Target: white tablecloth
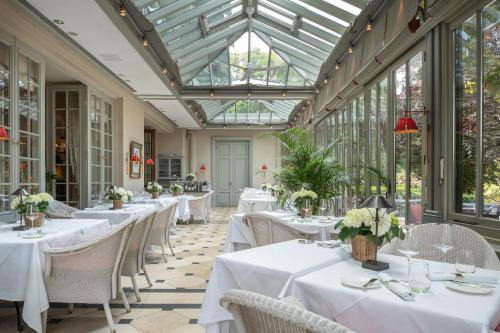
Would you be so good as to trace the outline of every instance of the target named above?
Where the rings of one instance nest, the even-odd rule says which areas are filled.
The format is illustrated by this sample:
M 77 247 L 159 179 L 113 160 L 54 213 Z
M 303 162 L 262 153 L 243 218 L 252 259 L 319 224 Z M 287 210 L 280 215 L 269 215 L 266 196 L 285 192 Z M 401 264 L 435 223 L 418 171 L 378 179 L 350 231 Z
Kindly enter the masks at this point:
M 238 207 L 237 212 L 240 213 L 245 213 L 267 211 L 272 211 L 276 209 L 277 204 L 277 200 L 275 197 L 267 195 L 255 195 L 257 196 L 243 197 L 241 196 L 238 203 Z
M 103 206 L 88 208 L 72 213 L 71 216 L 74 219 L 107 219 L 112 224 L 118 224 L 133 216 L 141 217 L 150 212 L 156 209 L 156 205 L 150 204 L 126 204 L 123 209 L 114 210 L 110 209 L 112 206 Z
M 330 233 L 335 230 L 335 225 L 340 218 L 330 217 L 328 221 L 324 218 L 313 217 L 310 221 L 306 222 L 295 214 L 291 213 L 276 212 L 265 212 L 268 214 L 279 218 L 287 222 L 292 226 L 303 231 L 319 231 L 319 236 L 318 240 L 327 240 L 331 239 Z M 230 218 L 228 232 L 225 242 L 225 252 L 230 252 L 250 248 L 252 245 L 252 236 L 248 227 L 242 223 L 242 218 L 245 214 L 233 214 Z
M 108 220 L 88 220 L 69 219 L 65 220 L 46 220 L 42 230 L 48 234 L 42 238 L 26 239 L 18 236 L 26 232 L 21 233 L 5 228 L 0 229 L 0 299 L 11 301 L 24 301 L 23 311 L 22 315 L 25 322 L 37 332 L 42 332 L 41 314 L 49 306 L 43 279 L 43 274 L 45 267 L 45 256 L 42 251 L 48 248 L 72 246 L 92 239 L 111 229 Z
M 340 280 L 343 275 L 360 275 L 370 277 L 376 277 L 376 272 L 360 268 L 361 264 L 352 259 L 314 272 L 295 280 L 290 293 L 302 301 L 306 308 L 327 318 L 334 320 L 358 333 L 417 333 L 428 332 L 451 333 L 469 333 L 476 332 L 487 333 L 488 329 L 494 329 L 500 320 L 500 286 L 496 287 L 490 295 L 473 295 L 456 292 L 445 287 L 444 282 L 433 281 L 430 291 L 423 295 L 416 295 L 416 302 L 408 302 L 404 301 L 384 287 L 368 290 L 360 290 L 347 287 L 341 284 Z M 407 273 L 407 263 L 406 258 L 397 256 L 381 255 L 379 259 L 390 263 L 390 269 L 386 272 L 396 279 L 406 279 Z M 454 265 L 435 262 L 430 262 L 430 272 L 455 272 Z M 487 271 L 478 269 L 477 274 L 500 275 L 499 271 Z
M 316 270 L 348 259 L 350 255 L 344 250 L 339 248 L 333 249 L 319 247 L 315 244 L 300 244 L 295 240 L 254 248 L 248 250 L 224 254 L 216 257 L 198 322 L 207 328 L 207 332 L 219 332 L 222 322 L 232 320 L 232 315 L 219 305 L 219 299 L 228 289 L 244 289 L 264 294 L 273 297 L 279 297 L 285 295 L 290 285 L 294 279 Z
M 185 222 L 189 221 L 190 217 L 190 213 L 188 201 L 195 197 L 191 195 L 178 195 L 180 196 L 169 197 L 177 199 L 179 202 L 178 207 L 177 207 L 179 215 L 179 219 Z M 164 196 L 167 197 L 169 196 Z
M 150 198 L 146 198 L 138 199 L 134 200 L 133 204 L 138 204 L 145 205 L 143 204 L 151 205 L 155 205 L 156 209 L 159 210 L 165 208 L 175 202 L 177 202 L 178 204 L 174 216 L 174 220 L 175 222 L 178 218 L 179 219 L 179 200 L 175 198 L 166 196 L 162 196 L 157 199 Z

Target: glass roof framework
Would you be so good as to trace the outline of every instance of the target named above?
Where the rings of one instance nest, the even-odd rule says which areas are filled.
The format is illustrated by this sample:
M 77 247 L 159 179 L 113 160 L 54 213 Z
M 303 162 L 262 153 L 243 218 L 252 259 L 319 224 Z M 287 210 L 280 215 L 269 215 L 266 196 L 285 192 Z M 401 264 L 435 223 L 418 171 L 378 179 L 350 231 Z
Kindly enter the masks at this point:
M 327 58 L 344 32 L 370 0 L 132 0 L 137 8 L 153 23 L 167 50 L 179 68 L 179 72 L 184 87 L 209 88 L 253 87 L 286 88 L 311 88 L 318 76 L 321 66 Z

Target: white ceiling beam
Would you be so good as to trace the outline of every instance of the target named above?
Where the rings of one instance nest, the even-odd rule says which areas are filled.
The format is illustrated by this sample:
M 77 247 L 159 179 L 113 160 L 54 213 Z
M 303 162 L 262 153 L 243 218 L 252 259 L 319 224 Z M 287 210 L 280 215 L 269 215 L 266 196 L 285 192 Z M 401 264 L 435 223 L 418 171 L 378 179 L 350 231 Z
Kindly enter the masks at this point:
M 167 44 L 170 43 L 175 40 L 193 32 L 199 29 L 199 24 L 196 22 L 191 22 L 173 31 L 161 34 L 162 41 Z
M 302 19 L 301 19 L 300 15 L 296 15 L 293 21 L 292 25 L 290 29 L 291 33 L 295 36 L 297 36 L 298 33 L 300 28 L 301 28 L 302 23 Z
M 204 15 L 200 15 L 198 18 L 198 22 L 203 35 L 204 36 L 206 37 L 208 35 L 209 31 L 208 21 L 206 16 Z
M 356 19 L 356 15 L 345 10 L 333 4 L 326 1 L 308 0 L 301 0 L 302 2 L 314 7 L 321 11 L 338 18 L 350 24 Z

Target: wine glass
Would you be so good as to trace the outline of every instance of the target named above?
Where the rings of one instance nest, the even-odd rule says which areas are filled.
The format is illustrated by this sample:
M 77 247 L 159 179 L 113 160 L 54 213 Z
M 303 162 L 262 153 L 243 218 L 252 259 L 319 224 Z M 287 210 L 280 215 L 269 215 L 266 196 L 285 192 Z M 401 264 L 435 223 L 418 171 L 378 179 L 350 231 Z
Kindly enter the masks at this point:
M 405 238 L 400 240 L 398 246 L 398 251 L 402 254 L 407 258 L 408 269 L 407 282 L 411 281 L 410 280 L 410 262 L 411 258 L 419 254 L 419 250 L 417 245 L 417 241 L 414 232 L 414 227 L 411 225 L 405 225 L 400 229 L 400 233 L 403 233 L 400 238 Z
M 449 224 L 445 224 L 441 226 L 441 232 L 438 243 L 434 245 L 437 248 L 443 253 L 443 258 L 446 254 L 446 253 L 454 248 L 453 237 L 453 225 Z
M 319 201 L 319 209 L 321 213 L 321 216 L 324 216 L 328 206 L 327 203 L 327 199 L 321 198 Z
M 424 294 L 430 289 L 431 285 L 431 281 L 429 267 L 428 263 L 423 261 L 413 261 L 410 266 L 410 271 L 408 283 L 412 291 L 419 294 Z
M 303 209 L 305 214 L 305 218 L 308 219 L 310 215 L 311 207 L 311 203 L 309 198 L 305 198 L 303 204 Z
M 474 254 L 472 250 L 466 249 L 462 249 L 457 252 L 456 258 L 456 262 L 455 266 L 457 273 L 463 274 L 464 273 L 474 273 L 476 269 Z

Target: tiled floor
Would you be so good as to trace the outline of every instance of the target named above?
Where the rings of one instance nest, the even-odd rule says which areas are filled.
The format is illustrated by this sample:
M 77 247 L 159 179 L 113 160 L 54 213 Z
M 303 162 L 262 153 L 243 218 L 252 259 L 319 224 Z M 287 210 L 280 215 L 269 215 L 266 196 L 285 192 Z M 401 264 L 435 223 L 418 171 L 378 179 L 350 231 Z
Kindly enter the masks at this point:
M 135 333 L 139 332 L 150 333 L 193 333 L 204 332 L 203 328 L 197 324 L 197 318 L 209 277 L 214 257 L 222 253 L 229 217 L 236 210 L 233 208 L 215 208 L 212 214 L 212 219 L 210 224 L 195 223 L 187 225 L 178 225 L 176 233 L 172 238 L 176 257 L 169 256 L 168 263 L 164 263 L 159 251 L 148 257 L 147 269 L 154 284 L 153 288 L 148 288 L 144 276 L 139 276 L 138 280 L 142 301 L 138 303 L 131 288 L 130 278 L 123 278 L 123 282 L 132 310 L 131 314 L 125 311 L 120 301 L 113 301 L 112 310 L 117 332 L 122 333 Z M 52 333 L 109 332 L 104 313 L 102 309 L 91 306 L 76 305 L 72 315 L 68 314 L 65 304 L 54 304 L 49 311 L 47 332 Z M 0 308 L 0 332 L 4 333 L 17 332 L 15 321 L 15 309 L 3 302 L 0 306 L 9 306 L 9 308 Z M 25 326 L 24 332 L 34 332 Z

